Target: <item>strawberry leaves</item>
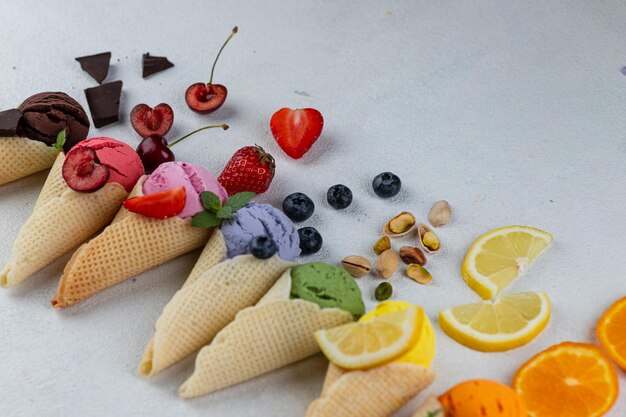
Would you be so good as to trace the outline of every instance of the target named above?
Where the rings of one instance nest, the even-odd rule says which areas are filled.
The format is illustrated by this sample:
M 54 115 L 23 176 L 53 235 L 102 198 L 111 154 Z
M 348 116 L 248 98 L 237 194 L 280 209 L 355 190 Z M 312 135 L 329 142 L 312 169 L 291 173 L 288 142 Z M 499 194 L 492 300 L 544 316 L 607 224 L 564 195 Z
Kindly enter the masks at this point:
M 223 221 L 230 219 L 235 212 L 249 203 L 256 194 L 252 192 L 244 192 L 238 193 L 230 197 L 223 205 L 217 195 L 211 192 L 207 191 L 201 194 L 201 200 L 205 210 L 195 215 L 192 220 L 192 226 L 200 228 L 210 228 L 220 226 Z

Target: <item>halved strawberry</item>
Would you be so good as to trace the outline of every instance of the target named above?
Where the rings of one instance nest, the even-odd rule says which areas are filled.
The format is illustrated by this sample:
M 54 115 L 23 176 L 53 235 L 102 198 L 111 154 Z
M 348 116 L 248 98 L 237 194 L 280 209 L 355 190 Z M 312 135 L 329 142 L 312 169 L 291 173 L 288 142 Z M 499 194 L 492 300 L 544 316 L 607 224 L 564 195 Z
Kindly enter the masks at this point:
M 124 202 L 124 207 L 128 210 L 134 213 L 140 214 L 147 217 L 158 219 L 166 219 L 177 215 L 184 209 L 186 201 L 186 195 L 184 187 L 177 188 L 157 193 L 129 199 Z
M 308 151 L 318 138 L 322 131 L 324 122 L 323 117 L 319 111 L 313 108 L 295 109 L 283 108 L 273 114 L 270 123 L 270 127 L 275 140 L 287 155 L 295 159 L 299 159 Z

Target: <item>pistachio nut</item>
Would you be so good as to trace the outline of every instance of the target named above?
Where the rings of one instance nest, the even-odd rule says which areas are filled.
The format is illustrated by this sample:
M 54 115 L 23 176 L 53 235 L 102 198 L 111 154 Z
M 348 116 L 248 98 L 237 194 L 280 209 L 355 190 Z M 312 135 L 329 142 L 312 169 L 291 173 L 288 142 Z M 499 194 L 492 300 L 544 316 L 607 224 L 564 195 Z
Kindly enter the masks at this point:
M 427 253 L 435 253 L 441 248 L 441 243 L 438 237 L 430 227 L 425 224 L 419 224 L 417 228 L 419 240 L 422 247 Z
M 388 236 L 393 237 L 399 236 L 403 236 L 413 231 L 416 223 L 416 219 L 411 213 L 404 211 L 392 218 L 383 228 L 383 233 Z
M 432 280 L 432 276 L 429 271 L 422 266 L 418 264 L 410 264 L 406 271 L 407 276 L 417 282 L 421 284 L 429 284 Z
M 347 271 L 350 275 L 356 278 L 362 277 L 370 271 L 371 267 L 371 263 L 368 259 L 361 256 L 352 255 L 346 257 L 341 261 L 341 265 L 343 269 Z
M 385 235 L 386 236 L 383 236 L 377 241 L 373 247 L 374 252 L 378 255 L 379 255 L 386 250 L 390 249 L 391 247 L 391 243 L 389 237 Z
M 375 299 L 378 301 L 384 301 L 390 298 L 393 292 L 393 288 L 391 284 L 387 282 L 381 282 L 383 283 L 379 284 L 375 290 Z
M 375 263 L 375 269 L 378 273 L 378 274 L 384 278 L 390 278 L 394 274 L 397 269 L 399 263 L 399 259 L 397 254 L 392 249 L 388 249 L 380 254 Z
M 426 264 L 427 260 L 422 250 L 416 247 L 408 246 L 402 246 L 399 251 L 399 256 L 404 263 L 408 265 L 411 264 L 418 264 L 422 266 Z
M 428 222 L 435 227 L 439 227 L 447 225 L 450 221 L 452 216 L 452 211 L 449 203 L 445 200 L 435 202 L 432 207 L 428 216 Z

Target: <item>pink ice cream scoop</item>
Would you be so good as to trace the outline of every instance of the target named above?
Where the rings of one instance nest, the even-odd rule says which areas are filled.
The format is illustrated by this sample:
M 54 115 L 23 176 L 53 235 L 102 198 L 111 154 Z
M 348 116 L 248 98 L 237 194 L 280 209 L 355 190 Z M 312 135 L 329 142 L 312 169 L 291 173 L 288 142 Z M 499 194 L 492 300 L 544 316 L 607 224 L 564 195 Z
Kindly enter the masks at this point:
M 82 192 L 93 192 L 108 183 L 120 183 L 129 193 L 144 173 L 144 168 L 138 153 L 128 145 L 120 141 L 107 137 L 97 137 L 80 142 L 76 145 L 66 154 L 62 172 L 65 180 L 70 188 Z
M 191 163 L 176 161 L 163 163 L 144 181 L 143 188 L 143 194 L 149 195 L 181 187 L 185 187 L 186 197 L 186 201 L 184 209 L 177 215 L 182 218 L 188 218 L 204 210 L 200 197 L 202 192 L 209 191 L 217 195 L 223 204 L 227 199 L 228 195 L 226 191 L 209 171 L 202 167 Z

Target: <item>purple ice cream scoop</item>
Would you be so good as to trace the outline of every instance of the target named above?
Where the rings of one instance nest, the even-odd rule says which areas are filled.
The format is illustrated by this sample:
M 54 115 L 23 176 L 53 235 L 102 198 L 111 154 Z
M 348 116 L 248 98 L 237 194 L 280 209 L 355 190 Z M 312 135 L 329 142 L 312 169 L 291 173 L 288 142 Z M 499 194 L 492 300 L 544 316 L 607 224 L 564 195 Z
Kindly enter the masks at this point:
M 229 258 L 250 253 L 249 246 L 252 239 L 257 236 L 267 236 L 273 239 L 278 247 L 278 256 L 284 260 L 290 261 L 300 254 L 299 241 L 299 235 L 294 225 L 283 212 L 268 204 L 259 204 L 251 203 L 235 213 L 232 218 L 222 224 L 220 228 L 226 243 Z

